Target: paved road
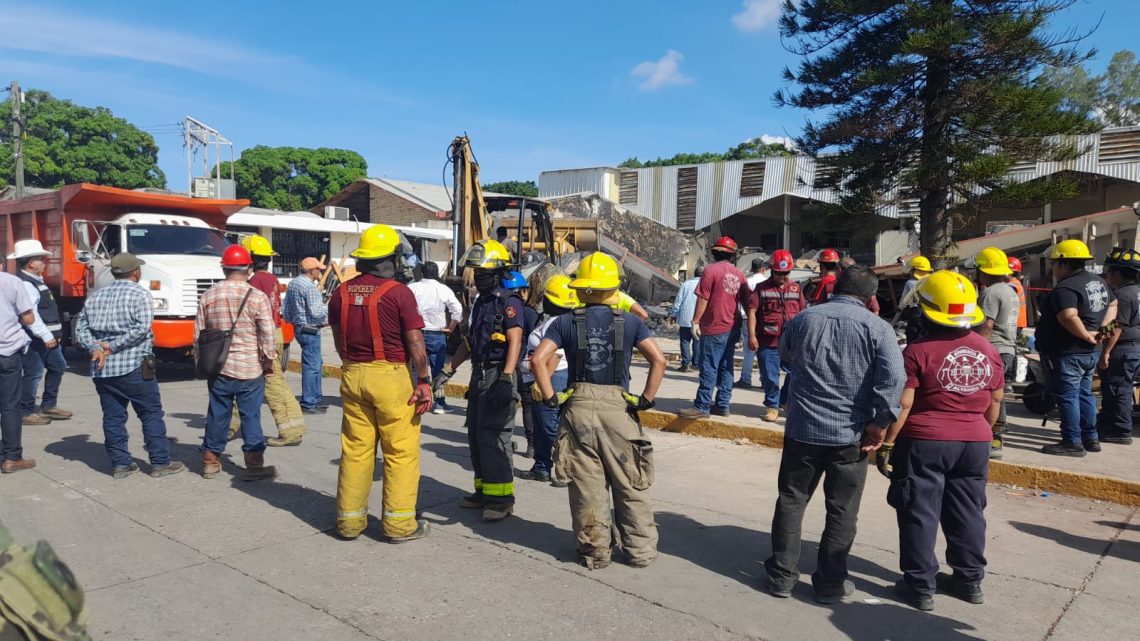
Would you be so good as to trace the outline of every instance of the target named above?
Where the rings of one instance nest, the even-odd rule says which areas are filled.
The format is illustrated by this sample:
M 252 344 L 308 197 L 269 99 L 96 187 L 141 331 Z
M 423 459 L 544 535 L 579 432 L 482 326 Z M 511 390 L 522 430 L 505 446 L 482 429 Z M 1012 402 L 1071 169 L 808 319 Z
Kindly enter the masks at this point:
M 63 394 L 76 419 L 26 431 L 27 454 L 40 460 L 37 470 L 0 478 L 0 516 L 20 539 L 49 538 L 73 568 L 88 592 L 94 639 L 264 638 L 281 640 L 440 639 L 849 639 L 853 641 L 1002 639 L 1007 640 L 1080 639 L 1133 640 L 1139 595 L 1140 520 L 1130 508 L 990 486 L 987 603 L 979 607 L 938 596 L 934 613 L 919 613 L 892 600 L 890 586 L 897 577 L 897 535 L 893 513 L 885 504 L 886 481 L 874 474 L 869 482 L 851 567 L 858 590 L 848 603 L 825 607 L 811 603 L 808 579 L 822 522 L 820 505 L 813 505 L 807 521 L 803 579 L 790 600 L 776 600 L 758 590 L 774 498 L 779 451 L 675 434 L 655 433 L 658 469 L 654 494 L 663 556 L 642 571 L 618 565 L 593 573 L 575 565 L 564 489 L 519 480 L 517 516 L 489 525 L 454 504 L 470 484 L 461 416 L 431 416 L 425 422 L 420 506 L 434 525 L 430 538 L 398 547 L 379 541 L 375 522 L 359 541 L 343 542 L 330 535 L 339 448 L 339 411 L 313 420 L 303 446 L 268 453 L 282 473 L 276 482 L 242 483 L 232 463 L 213 481 L 190 473 L 158 480 L 141 475 L 113 481 L 101 442 L 97 401 L 90 380 L 68 373 Z M 203 381 L 164 381 L 162 388 L 177 457 L 196 469 L 205 403 Z M 138 424 L 132 420 L 133 450 L 142 455 Z M 231 463 L 241 462 L 237 447 L 231 443 Z

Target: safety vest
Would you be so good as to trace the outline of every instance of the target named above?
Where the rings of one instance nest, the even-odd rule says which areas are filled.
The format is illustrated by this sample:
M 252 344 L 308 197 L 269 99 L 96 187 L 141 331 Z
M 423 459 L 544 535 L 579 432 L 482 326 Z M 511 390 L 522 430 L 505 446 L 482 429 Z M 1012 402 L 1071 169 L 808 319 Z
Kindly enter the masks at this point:
M 60 313 L 50 289 L 43 281 L 19 269 L 15 274 L 21 279 L 35 286 L 39 293 L 39 298 L 37 304 L 37 312 L 43 322 L 56 339 L 62 337 L 62 327 Z
M 1013 278 L 1009 283 L 1013 288 L 1017 294 L 1019 302 L 1019 309 L 1017 323 L 1017 328 L 1022 329 L 1028 327 L 1027 318 L 1028 318 L 1027 307 L 1027 301 L 1024 287 L 1019 278 Z
M 573 382 L 587 382 L 586 367 L 590 353 L 587 308 L 579 308 L 573 312 L 573 320 L 577 338 L 575 352 L 575 371 L 573 375 Z M 612 384 L 620 387 L 624 385 L 623 374 L 624 360 L 624 312 L 611 308 L 612 318 L 611 328 L 613 332 L 613 346 L 607 366 Z
M 339 339 L 338 343 L 344 353 L 339 354 L 344 361 L 346 357 L 348 321 L 350 307 L 363 307 L 369 323 L 374 360 L 379 361 L 385 361 L 383 336 L 379 316 L 379 304 L 384 295 L 399 283 L 393 279 L 386 281 L 378 286 L 356 285 L 352 284 L 355 278 L 341 285 L 339 292 L 340 302 L 340 323 L 337 329 L 339 333 Z
M 759 324 L 757 331 L 759 335 L 773 337 L 779 336 L 787 322 L 802 311 L 802 291 L 799 284 L 792 282 L 787 282 L 783 288 L 777 287 L 773 282 L 767 281 L 758 285 L 755 292 L 759 299 Z

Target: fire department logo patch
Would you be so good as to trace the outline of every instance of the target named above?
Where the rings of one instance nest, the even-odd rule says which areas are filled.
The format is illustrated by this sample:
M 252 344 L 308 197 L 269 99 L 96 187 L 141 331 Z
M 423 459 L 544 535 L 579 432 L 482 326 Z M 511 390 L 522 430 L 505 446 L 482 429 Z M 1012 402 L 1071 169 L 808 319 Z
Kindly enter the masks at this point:
M 730 296 L 736 297 L 739 292 L 741 285 L 741 280 L 735 273 L 729 273 L 725 275 L 722 285 L 725 292 Z
M 967 347 L 960 347 L 947 354 L 938 373 L 938 379 L 945 390 L 962 394 L 971 394 L 983 389 L 992 376 L 992 365 L 987 357 L 983 353 Z
M 1084 285 L 1085 289 L 1091 311 L 1094 313 L 1099 313 L 1108 307 L 1108 293 L 1101 280 L 1091 280 Z
M 508 305 L 505 310 L 505 314 L 507 318 L 513 319 L 516 317 L 517 313 L 514 307 Z

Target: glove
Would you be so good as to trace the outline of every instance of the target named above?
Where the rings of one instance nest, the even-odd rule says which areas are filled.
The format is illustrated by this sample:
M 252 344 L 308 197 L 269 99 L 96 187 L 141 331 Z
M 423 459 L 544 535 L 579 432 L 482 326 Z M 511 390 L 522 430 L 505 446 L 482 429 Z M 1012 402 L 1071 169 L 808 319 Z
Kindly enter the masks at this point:
M 501 375 L 490 387 L 487 392 L 487 400 L 494 406 L 505 406 L 514 402 L 516 390 L 513 376 Z
M 455 370 L 449 362 L 443 368 L 440 373 L 435 378 L 432 383 L 433 396 L 437 399 L 444 398 L 446 385 L 451 378 L 455 374 Z
M 556 409 L 566 402 L 573 393 L 573 387 L 564 392 L 557 393 L 546 399 L 542 399 L 541 402 L 547 407 L 551 409 Z M 538 389 L 536 384 L 533 390 L 537 393 Z
M 699 339 L 701 336 L 701 332 L 699 324 L 693 324 L 691 328 L 691 332 L 694 338 Z
M 890 458 L 894 447 L 894 443 L 883 443 L 876 453 L 876 466 L 879 472 L 885 477 L 890 478 L 893 468 L 890 462 Z
M 622 395 L 631 408 L 638 411 L 644 411 L 653 408 L 655 405 L 655 401 L 647 399 L 643 396 L 636 396 L 627 392 L 623 392 Z
M 535 383 L 532 383 L 531 390 L 531 395 L 532 399 L 536 402 L 545 402 L 541 391 L 539 386 L 536 381 Z

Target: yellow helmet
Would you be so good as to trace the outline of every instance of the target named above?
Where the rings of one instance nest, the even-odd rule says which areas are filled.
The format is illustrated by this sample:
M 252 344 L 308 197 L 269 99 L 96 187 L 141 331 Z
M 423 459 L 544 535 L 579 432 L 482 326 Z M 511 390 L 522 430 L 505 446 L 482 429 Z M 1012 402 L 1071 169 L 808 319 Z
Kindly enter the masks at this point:
M 511 260 L 510 253 L 504 245 L 495 240 L 479 240 L 469 248 L 463 257 L 462 264 L 467 267 L 489 269 L 495 269 L 508 266 Z
M 389 256 L 397 251 L 401 243 L 401 239 L 398 232 L 390 226 L 382 224 L 376 224 L 365 230 L 361 236 L 358 248 L 349 254 L 354 258 L 365 259 L 377 259 Z
M 567 309 L 575 309 L 580 306 L 576 291 L 569 287 L 571 279 L 567 276 L 562 274 L 556 274 L 547 281 L 545 289 L 545 299 L 555 306 Z
M 968 278 L 959 273 L 945 270 L 940 270 L 927 277 L 917 284 L 916 289 L 921 311 L 930 321 L 943 326 L 962 328 L 970 328 L 984 321 L 984 312 L 977 304 L 977 290 Z
M 1087 245 L 1082 241 L 1078 239 L 1068 239 L 1058 243 L 1053 247 L 1049 257 L 1052 260 L 1062 259 L 1079 260 L 1090 260 L 1093 258 Z
M 270 257 L 279 255 L 273 249 L 268 239 L 258 235 L 250 235 L 242 239 L 240 244 L 252 255 L 262 257 Z
M 1000 276 L 1007 276 L 1013 273 L 1009 266 L 1009 260 L 1005 252 L 995 247 L 986 247 L 975 256 L 974 262 L 978 270 L 989 275 Z
M 914 257 L 908 262 L 908 266 L 913 270 L 929 272 L 933 271 L 931 263 L 927 257 L 919 255 Z
M 618 289 L 620 285 L 620 269 L 616 261 L 611 257 L 601 252 L 594 252 L 583 259 L 579 266 L 575 277 L 568 285 L 574 289 L 596 290 L 601 291 Z

